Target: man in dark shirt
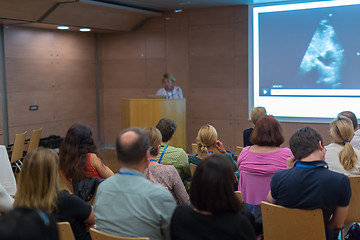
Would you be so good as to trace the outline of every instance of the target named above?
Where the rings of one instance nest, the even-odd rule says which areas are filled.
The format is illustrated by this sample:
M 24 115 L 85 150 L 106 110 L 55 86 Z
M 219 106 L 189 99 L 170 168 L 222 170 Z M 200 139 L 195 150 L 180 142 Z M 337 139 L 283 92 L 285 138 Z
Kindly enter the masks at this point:
M 351 195 L 350 183 L 347 176 L 329 170 L 325 161 L 325 151 L 322 138 L 315 130 L 309 127 L 305 127 L 295 132 L 290 139 L 290 148 L 295 158 L 288 160 L 288 167 L 293 167 L 286 170 L 280 170 L 275 173 L 271 181 L 271 189 L 268 196 L 268 201 L 288 208 L 311 209 L 315 209 L 319 208 L 323 210 L 327 239 L 337 239 L 338 231 L 343 227 L 345 218 L 347 213 Z

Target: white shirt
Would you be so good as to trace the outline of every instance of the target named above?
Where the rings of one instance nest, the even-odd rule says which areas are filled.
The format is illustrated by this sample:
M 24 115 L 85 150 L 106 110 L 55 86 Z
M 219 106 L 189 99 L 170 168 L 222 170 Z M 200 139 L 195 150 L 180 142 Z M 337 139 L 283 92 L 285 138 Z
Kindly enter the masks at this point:
M 7 212 L 12 209 L 14 200 L 6 191 L 0 183 L 0 212 Z
M 176 85 L 171 93 L 170 91 L 170 93 L 165 90 L 165 88 L 162 88 L 157 91 L 156 95 L 165 95 L 167 99 L 181 99 L 183 98 L 183 94 L 181 88 L 177 86 Z
M 14 175 L 12 170 L 7 152 L 5 146 L 1 145 L 0 146 L 0 183 L 2 186 L 7 192 L 9 194 L 13 196 L 16 194 L 16 183 Z
M 353 133 L 355 134 L 353 138 L 350 143 L 351 143 L 352 146 L 358 150 L 360 150 L 360 129 L 357 130 Z
M 358 155 L 358 161 L 356 165 L 352 170 L 348 171 L 345 170 L 341 164 L 339 160 L 338 154 L 344 147 L 345 146 L 336 143 L 332 143 L 326 146 L 325 147 L 326 150 L 325 155 L 325 161 L 326 161 L 328 165 L 330 170 L 337 172 L 342 173 L 348 176 L 351 175 L 360 175 L 360 151 L 354 148 L 355 153 Z

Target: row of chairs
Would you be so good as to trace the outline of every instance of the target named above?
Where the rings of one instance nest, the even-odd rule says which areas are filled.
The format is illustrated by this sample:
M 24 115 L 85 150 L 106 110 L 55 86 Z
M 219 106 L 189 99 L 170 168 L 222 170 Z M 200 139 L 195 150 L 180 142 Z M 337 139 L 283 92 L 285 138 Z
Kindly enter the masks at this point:
M 90 228 L 90 233 L 92 240 L 149 240 L 149 238 L 145 237 L 122 237 L 116 236 L 99 231 L 93 228 Z M 75 240 L 75 238 L 70 225 L 69 222 L 59 222 L 57 224 L 59 235 L 59 240 Z
M 9 145 L 8 148 L 9 155 L 11 164 L 15 165 L 17 169 L 17 170 L 21 170 L 21 163 L 22 165 L 21 159 L 25 156 L 27 151 L 28 152 L 29 152 L 39 146 L 40 139 L 43 128 L 39 128 L 41 129 L 34 129 L 32 132 L 30 139 L 26 140 L 26 137 L 27 131 L 15 135 L 14 144 Z M 25 151 L 24 153 L 25 145 L 28 141 L 28 147 L 26 152 Z

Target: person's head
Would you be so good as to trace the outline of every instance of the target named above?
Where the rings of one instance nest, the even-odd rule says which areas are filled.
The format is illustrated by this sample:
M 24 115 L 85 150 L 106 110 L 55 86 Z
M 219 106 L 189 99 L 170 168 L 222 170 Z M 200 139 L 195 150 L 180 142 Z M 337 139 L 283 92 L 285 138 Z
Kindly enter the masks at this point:
M 258 119 L 256 123 L 253 131 L 252 131 L 250 140 L 253 144 L 263 146 L 279 146 L 284 142 L 284 138 L 282 129 L 280 123 L 272 116 L 271 116 L 266 115 Z
M 63 140 L 60 147 L 60 151 L 59 155 L 60 159 L 60 169 L 63 171 L 67 178 L 77 181 L 81 180 L 90 176 L 87 170 L 86 159 L 88 153 L 97 153 L 97 148 L 94 142 L 93 137 L 91 130 L 87 125 L 80 123 L 76 123 L 69 128 L 64 139 Z
M 163 118 L 157 123 L 156 128 L 161 132 L 162 136 L 162 142 L 167 142 L 171 139 L 174 134 L 176 129 L 176 125 L 174 121 L 168 118 Z
M 191 182 L 190 193 L 190 199 L 193 206 L 198 210 L 211 212 L 213 214 L 225 212 L 241 212 L 241 206 L 240 202 L 235 195 L 233 187 L 234 179 L 234 174 L 230 163 L 221 155 L 214 154 L 200 161 L 199 165 L 197 167 Z
M 253 109 L 252 108 L 251 115 L 251 120 L 255 126 L 255 123 L 256 125 L 257 120 L 266 115 L 267 115 L 266 109 L 263 107 L 257 107 Z
M 59 179 L 58 156 L 54 150 L 40 147 L 29 152 L 26 156 L 20 173 L 17 182 L 17 192 L 15 197 L 14 206 L 22 207 L 39 208 L 52 212 L 56 208 L 57 204 L 56 204 L 59 188 Z
M 150 153 L 153 156 L 157 156 L 159 153 L 159 147 L 161 143 L 162 139 L 162 136 L 160 132 L 156 127 L 152 126 L 144 128 L 145 133 L 146 133 L 149 139 L 151 148 Z
M 174 76 L 168 73 L 167 73 L 163 75 L 162 82 L 164 88 L 167 89 L 171 89 L 176 79 L 175 80 Z
M 59 239 L 56 220 L 49 214 L 41 210 L 37 209 L 27 208 L 23 207 L 19 207 L 12 210 L 5 215 L 0 217 L 0 239 L 3 240 L 57 240 Z
M 131 166 L 141 164 L 144 159 L 149 157 L 148 149 L 150 148 L 150 142 L 148 137 L 144 130 L 137 127 L 133 127 L 125 129 L 121 132 L 117 138 L 116 143 L 117 158 L 119 162 L 124 164 L 127 166 Z
M 334 142 L 345 147 L 338 153 L 339 160 L 342 165 L 344 169 L 348 171 L 354 168 L 358 160 L 358 157 L 350 143 L 354 135 L 353 123 L 350 119 L 340 114 L 337 119 L 336 119 L 331 123 L 330 134 Z
M 208 147 L 214 147 L 216 143 L 218 137 L 216 129 L 211 125 L 209 124 L 205 124 L 207 125 L 202 126 L 199 131 L 196 140 L 198 153 L 207 153 L 208 151 Z
M 300 160 L 307 157 L 314 152 L 318 150 L 320 150 L 320 146 L 324 147 L 323 146 L 323 140 L 320 134 L 314 129 L 310 127 L 303 127 L 305 128 L 298 129 L 291 137 L 289 141 L 289 146 L 296 160 Z M 317 159 L 320 160 L 325 160 L 323 159 Z
M 340 113 L 339 113 L 338 117 L 340 116 L 344 116 L 350 119 L 352 122 L 354 130 L 357 130 L 359 128 L 358 119 L 357 119 L 355 114 L 353 112 L 349 111 L 344 111 Z

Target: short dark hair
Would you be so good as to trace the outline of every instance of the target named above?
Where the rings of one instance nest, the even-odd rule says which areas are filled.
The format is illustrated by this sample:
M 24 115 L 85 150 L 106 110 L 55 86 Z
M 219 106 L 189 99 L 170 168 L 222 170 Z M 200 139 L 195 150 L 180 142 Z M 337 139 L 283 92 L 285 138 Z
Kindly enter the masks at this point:
M 354 130 L 356 130 L 357 129 L 359 125 L 358 123 L 358 119 L 357 119 L 355 114 L 353 112 L 349 111 L 344 111 L 340 113 L 339 113 L 338 117 L 339 116 L 341 115 L 346 117 L 350 119 L 352 122 Z
M 251 138 L 250 140 L 253 144 L 263 146 L 279 146 L 284 142 L 284 138 L 282 129 L 280 123 L 272 116 L 270 116 L 266 115 L 257 120 L 254 129 L 251 134 Z
M 191 182 L 190 193 L 190 199 L 193 206 L 199 210 L 208 211 L 214 214 L 225 212 L 241 212 L 241 204 L 235 195 L 233 187 L 234 179 L 234 173 L 228 160 L 220 155 L 214 154 L 200 161 L 199 165 L 197 167 Z
M 141 161 L 145 156 L 150 146 L 149 138 L 148 137 L 146 133 L 141 129 L 137 127 L 131 127 L 122 131 L 117 138 L 116 143 L 116 148 L 118 161 L 123 163 L 130 164 L 137 164 L 141 162 Z M 128 132 L 133 132 L 138 136 L 135 140 L 130 143 L 125 143 L 127 144 L 122 143 L 122 136 Z
M 53 216 L 47 213 L 37 209 L 27 208 L 23 207 L 19 207 L 12 210 L 5 215 L 0 217 L 0 239 L 5 240 L 36 240 L 40 239 L 45 240 L 59 240 L 56 221 Z
M 162 135 L 162 142 L 168 142 L 171 138 L 175 132 L 176 128 L 176 125 L 174 121 L 168 118 L 162 118 L 158 123 L 156 126 L 160 131 Z
M 289 145 L 292 152 L 296 160 L 300 160 L 304 158 L 305 158 L 311 154 L 316 150 L 319 149 L 319 141 L 323 142 L 323 140 L 320 134 L 314 129 L 310 127 L 305 127 L 296 131 L 291 137 L 289 141 Z

